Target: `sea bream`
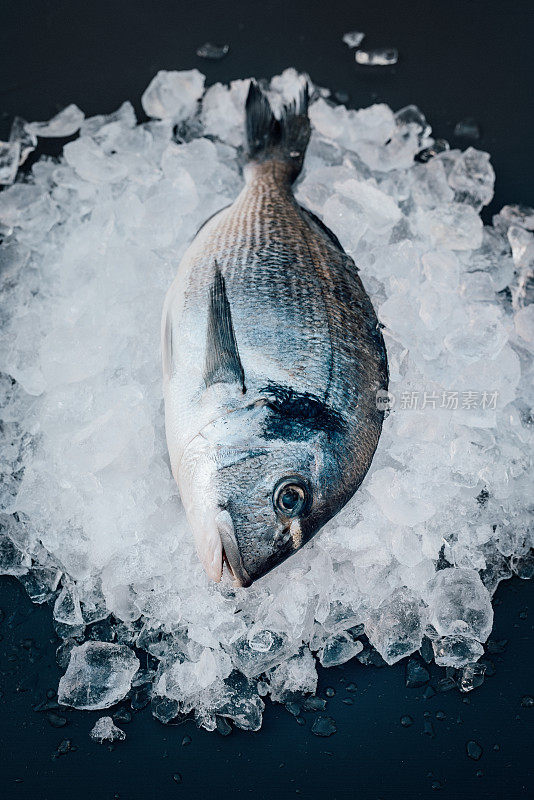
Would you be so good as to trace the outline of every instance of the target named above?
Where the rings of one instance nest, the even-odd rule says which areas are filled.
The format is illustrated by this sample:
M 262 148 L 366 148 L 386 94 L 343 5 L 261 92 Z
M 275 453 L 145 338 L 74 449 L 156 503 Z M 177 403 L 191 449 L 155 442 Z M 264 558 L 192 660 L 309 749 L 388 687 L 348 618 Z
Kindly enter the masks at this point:
M 247 162 L 244 169 L 245 186 L 234 202 L 204 223 L 185 254 L 164 302 L 162 340 L 166 432 L 171 465 L 205 571 L 215 581 L 220 581 L 225 561 L 237 586 L 248 586 L 306 544 L 352 497 L 369 469 L 380 435 L 384 413 L 376 399 L 378 392 L 387 390 L 388 376 L 386 353 L 378 320 L 353 261 L 344 251 L 335 235 L 315 216 L 296 202 L 291 185 L 300 173 L 310 134 L 307 85 L 277 120 L 263 91 L 252 81 L 246 102 Z

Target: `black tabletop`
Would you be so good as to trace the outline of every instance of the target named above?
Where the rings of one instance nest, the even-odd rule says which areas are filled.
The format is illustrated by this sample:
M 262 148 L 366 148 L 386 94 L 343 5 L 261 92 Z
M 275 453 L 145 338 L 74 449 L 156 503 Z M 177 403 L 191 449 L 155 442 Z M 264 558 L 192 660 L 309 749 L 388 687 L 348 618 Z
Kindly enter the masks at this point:
M 390 798 L 524 798 L 532 795 L 532 749 L 534 710 L 523 698 L 534 695 L 532 620 L 532 585 L 516 579 L 501 586 L 496 596 L 495 620 L 485 685 L 468 695 L 437 691 L 442 673 L 433 667 L 430 683 L 416 689 L 406 688 L 403 662 L 390 668 L 363 667 L 358 661 L 320 672 L 319 695 L 332 687 L 336 694 L 328 700 L 328 713 L 336 720 L 337 734 L 325 739 L 312 735 L 313 713 L 302 726 L 283 707 L 269 704 L 260 733 L 234 732 L 225 738 L 196 729 L 192 722 L 164 728 L 143 708 L 124 727 L 128 738 L 113 749 L 92 742 L 87 734 L 100 714 L 34 709 L 59 680 L 50 608 L 32 605 L 15 579 L 1 578 L 0 593 L 0 798 L 147 800 L 152 798 L 221 796 L 263 798 L 300 796 L 386 800 Z M 358 0 L 264 0 L 151 0 L 20 0 L 4 5 L 0 17 L 0 138 L 5 138 L 15 113 L 30 120 L 45 119 L 72 101 L 89 115 L 111 111 L 128 98 L 141 115 L 140 95 L 158 69 L 202 69 L 210 83 L 248 76 L 268 77 L 291 65 L 309 72 L 315 83 L 348 93 L 354 108 L 383 100 L 395 109 L 414 102 L 424 111 L 436 134 L 455 146 L 467 144 L 452 135 L 457 121 L 473 116 L 483 133 L 477 146 L 490 151 L 497 176 L 495 198 L 484 219 L 507 202 L 534 204 L 534 107 L 532 101 L 534 7 L 529 0 L 504 2 Z M 340 37 L 349 30 L 365 31 L 369 46 L 396 46 L 400 52 L 398 65 L 388 68 L 360 68 Z M 220 62 L 201 61 L 194 51 L 206 41 L 230 44 L 230 53 Z M 482 747 L 478 761 L 468 756 L 466 746 L 472 740 Z M 49 140 L 41 152 L 59 152 L 60 144 Z

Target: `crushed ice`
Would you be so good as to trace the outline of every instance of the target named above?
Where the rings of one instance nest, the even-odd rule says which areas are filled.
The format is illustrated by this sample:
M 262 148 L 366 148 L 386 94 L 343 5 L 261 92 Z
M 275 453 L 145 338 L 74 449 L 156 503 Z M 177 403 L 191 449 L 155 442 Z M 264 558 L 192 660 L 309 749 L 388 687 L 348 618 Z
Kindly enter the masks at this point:
M 32 136 L 80 136 L 66 145 L 61 160 L 44 157 L 0 195 L 2 323 L 1 344 L 3 442 L 0 547 L 0 571 L 20 577 L 34 602 L 53 601 L 56 629 L 64 640 L 57 657 L 66 670 L 59 687 L 59 701 L 78 708 L 104 709 L 133 692 L 141 704 L 151 694 L 153 714 L 164 722 L 194 710 L 198 723 L 213 731 L 222 716 L 243 728 L 259 729 L 266 695 L 286 704 L 317 689 L 316 657 L 327 667 L 356 657 L 363 663 L 392 663 L 419 650 L 458 674 L 457 683 L 467 692 L 484 678 L 476 664 L 492 626 L 491 596 L 502 579 L 532 575 L 528 519 L 533 313 L 526 300 L 534 259 L 533 210 L 509 205 L 485 228 L 478 213 L 492 198 L 494 174 L 487 154 L 471 148 L 462 153 L 432 139 L 424 115 L 412 105 L 395 113 L 384 103 L 355 111 L 315 95 L 310 109 L 313 133 L 297 198 L 325 220 L 356 262 L 384 326 L 391 376 L 387 419 L 371 471 L 357 495 L 311 544 L 248 590 L 210 584 L 200 566 L 168 464 L 163 427 L 158 327 L 163 297 L 187 244 L 205 219 L 234 199 L 242 186 L 243 105 L 249 81 L 204 87 L 204 76 L 194 71 L 158 73 L 142 97 L 149 122 L 138 125 L 129 102 L 114 113 L 88 119 L 73 105 L 48 122 L 21 126 Z M 289 69 L 269 84 L 274 105 L 292 96 L 298 75 Z M 316 723 L 318 735 L 330 735 L 333 724 L 327 716 Z M 14 154 L 6 151 L 0 165 L 13 170 Z M 94 735 L 114 733 L 105 717 Z M 35 145 L 19 137 L 18 149 Z

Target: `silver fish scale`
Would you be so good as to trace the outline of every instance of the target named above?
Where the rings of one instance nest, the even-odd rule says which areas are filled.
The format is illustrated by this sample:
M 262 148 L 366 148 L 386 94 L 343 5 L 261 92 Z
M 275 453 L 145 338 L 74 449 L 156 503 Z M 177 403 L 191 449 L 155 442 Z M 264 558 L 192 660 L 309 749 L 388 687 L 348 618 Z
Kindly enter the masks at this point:
M 263 384 L 270 380 L 280 381 L 280 373 L 286 376 L 287 385 L 297 391 L 313 393 L 350 418 L 359 404 L 364 417 L 375 416 L 374 392 L 384 384 L 383 351 L 376 328 L 376 317 L 352 261 L 332 244 L 326 233 L 308 218 L 296 202 L 287 183 L 279 184 L 275 171 L 264 169 L 259 176 L 248 184 L 232 207 L 222 212 L 207 229 L 202 248 L 192 266 L 187 290 L 188 304 L 205 304 L 215 261 L 225 278 L 237 343 L 246 375 Z

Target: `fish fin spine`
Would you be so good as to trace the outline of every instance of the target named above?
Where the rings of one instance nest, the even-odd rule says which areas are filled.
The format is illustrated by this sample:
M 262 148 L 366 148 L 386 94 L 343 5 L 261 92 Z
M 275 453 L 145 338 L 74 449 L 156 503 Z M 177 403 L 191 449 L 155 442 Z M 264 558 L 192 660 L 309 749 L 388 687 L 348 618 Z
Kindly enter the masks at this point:
M 206 341 L 206 349 L 204 367 L 204 380 L 207 387 L 219 382 L 239 384 L 242 392 L 246 393 L 245 375 L 239 354 L 232 320 L 230 304 L 227 296 L 225 279 L 215 261 L 214 277 L 209 289 L 208 319 Z

